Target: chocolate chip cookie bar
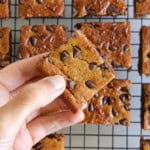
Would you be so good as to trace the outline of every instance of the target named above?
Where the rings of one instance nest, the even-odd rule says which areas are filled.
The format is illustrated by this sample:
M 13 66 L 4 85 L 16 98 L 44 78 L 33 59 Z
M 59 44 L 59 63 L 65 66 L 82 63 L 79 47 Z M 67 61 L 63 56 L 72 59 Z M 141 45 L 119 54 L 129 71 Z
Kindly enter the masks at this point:
M 43 139 L 32 148 L 32 150 L 64 150 L 64 135 L 60 134 L 59 135 L 53 134 L 54 135 L 50 135 L 46 137 Z
M 79 105 L 84 102 L 90 100 L 95 94 L 96 93 L 109 83 L 115 76 L 115 75 L 111 67 L 103 61 L 99 54 L 96 50 L 94 45 L 79 31 L 76 31 L 73 35 L 67 42 L 67 43 L 58 48 L 55 52 L 51 52 L 48 57 L 44 58 L 44 60 L 41 64 L 41 68 L 43 73 L 46 75 L 53 75 L 58 74 L 64 76 L 67 81 L 67 88 L 62 96 L 63 99 L 73 112 L 75 112 L 79 109 Z
M 19 0 L 19 17 L 23 18 L 40 17 L 58 17 L 63 16 L 64 8 L 64 0 Z
M 11 54 L 10 47 L 10 34 L 11 30 L 9 28 L 5 27 L 1 28 L 0 29 L 0 69 L 8 65 L 8 63 L 9 65 L 11 61 L 10 52 Z
M 148 0 L 135 0 L 135 17 L 142 16 L 149 14 L 150 14 L 150 1 Z
M 42 53 L 54 50 L 64 43 L 67 39 L 66 30 L 68 29 L 64 26 L 58 25 L 35 25 L 33 26 L 23 26 L 21 29 L 20 49 L 20 52 L 19 52 L 22 58 L 26 58 L 29 57 Z
M 109 23 L 96 22 L 91 22 L 87 23 L 77 23 L 75 27 L 83 32 L 90 41 L 92 41 L 93 44 L 96 45 L 97 49 L 102 57 L 112 64 L 113 67 L 122 67 L 130 69 L 132 65 L 131 56 L 131 31 L 130 22 Z
M 141 62 L 140 66 L 141 64 L 141 73 L 142 73 L 148 76 L 150 75 L 150 26 L 144 26 L 142 27 L 141 36 L 142 43 L 141 46 L 141 54 L 142 52 L 141 56 L 142 56 Z
M 83 122 L 83 123 L 88 124 L 109 125 L 118 124 L 126 126 L 129 126 L 130 122 L 130 109 L 131 99 L 131 95 L 129 90 L 131 85 L 131 81 L 127 80 L 118 80 L 116 79 L 111 82 L 103 89 L 98 92 L 88 103 L 88 108 L 84 111 L 85 113 L 85 118 Z
M 76 17 L 93 16 L 102 16 L 109 15 L 113 16 L 122 15 L 126 15 L 126 5 L 125 0 L 73 0 L 73 16 Z
M 0 0 L 0 18 L 8 18 L 9 16 L 9 0 Z
M 143 129 L 148 130 L 150 130 L 150 84 L 144 84 L 143 87 L 143 95 L 142 99 L 143 107 Z

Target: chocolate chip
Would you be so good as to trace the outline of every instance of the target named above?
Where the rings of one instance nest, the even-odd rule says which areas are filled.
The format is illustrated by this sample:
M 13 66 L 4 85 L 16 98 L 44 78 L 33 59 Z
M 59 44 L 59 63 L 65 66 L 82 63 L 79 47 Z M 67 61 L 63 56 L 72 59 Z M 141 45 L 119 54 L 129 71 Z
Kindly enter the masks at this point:
M 7 0 L 0 0 L 0 3 L 4 4 L 6 1 Z
M 36 0 L 36 2 L 40 4 L 44 3 L 44 0 Z
M 78 29 L 81 29 L 82 25 L 82 24 L 79 23 L 74 26 Z
M 0 32 L 0 38 L 3 38 L 3 34 L 4 33 Z
M 113 108 L 112 109 L 112 113 L 114 117 L 118 116 L 119 114 L 117 110 Z
M 130 105 L 128 104 L 129 105 L 125 105 L 124 108 L 128 111 L 132 110 L 130 109 Z
M 107 102 L 107 98 L 109 97 L 106 96 L 104 97 L 103 97 L 102 101 L 102 105 L 107 105 L 108 103 Z
M 33 32 L 38 32 L 38 25 L 37 27 L 36 25 L 32 27 L 31 30 Z
M 91 89 L 97 88 L 96 87 L 96 85 L 90 80 L 89 80 L 85 82 L 86 86 Z
M 128 94 L 129 90 L 128 87 L 121 87 L 120 91 L 121 90 L 123 92 L 127 92 Z
M 150 60 L 150 50 L 147 54 L 147 56 Z
M 26 0 L 19 0 L 20 5 L 21 4 L 25 4 L 26 2 Z
M 95 62 L 89 64 L 89 69 L 92 70 L 96 69 L 97 65 L 97 63 L 93 63 Z
M 118 49 L 116 46 L 112 45 L 110 45 L 109 48 L 110 51 L 117 51 Z
M 120 63 L 116 61 L 112 61 L 112 63 L 111 63 L 113 67 L 121 67 L 121 64 Z
M 38 143 L 32 147 L 35 148 L 37 150 L 41 150 L 42 146 L 42 144 L 41 143 Z
M 116 100 L 112 97 L 109 97 L 107 100 L 108 105 L 110 105 L 114 103 L 115 101 Z
M 36 37 L 30 37 L 28 43 L 29 45 L 36 46 L 36 45 L 38 41 Z
M 69 53 L 66 51 L 64 51 L 62 52 L 60 57 L 61 61 L 65 61 L 69 56 Z
M 90 103 L 88 106 L 88 110 L 89 112 L 93 112 L 94 111 L 94 107 L 93 103 Z
M 81 49 L 77 46 L 73 46 L 73 56 L 74 58 L 79 56 L 81 52 Z
M 129 49 L 128 45 L 124 45 L 123 50 L 124 53 L 126 53 L 130 50 Z
M 113 81 L 109 83 L 108 86 L 109 88 L 113 88 L 114 86 Z
M 70 90 L 74 90 L 76 86 L 76 82 L 72 80 L 68 79 L 70 80 L 67 80 L 67 86 Z
M 113 97 L 105 96 L 104 96 L 102 100 L 102 104 L 104 105 L 108 105 L 106 104 L 110 105 L 114 103 L 115 99 Z
M 47 138 L 56 138 L 58 136 L 55 134 L 51 134 L 47 135 Z
M 99 93 L 97 92 L 94 96 L 94 98 L 98 98 L 99 97 Z
M 119 12 L 117 7 L 111 4 L 110 4 L 108 8 L 107 9 L 107 14 L 110 15 L 114 16 L 119 15 Z
M 124 94 L 123 94 L 119 96 L 119 97 L 123 103 L 127 100 L 129 101 L 131 98 L 130 94 L 128 93 Z
M 47 25 L 46 27 L 46 31 L 47 30 L 51 32 L 54 32 L 55 30 L 55 26 L 51 25 Z
M 128 123 L 127 119 L 122 119 L 118 122 L 122 125 L 123 125 L 127 126 L 128 124 Z

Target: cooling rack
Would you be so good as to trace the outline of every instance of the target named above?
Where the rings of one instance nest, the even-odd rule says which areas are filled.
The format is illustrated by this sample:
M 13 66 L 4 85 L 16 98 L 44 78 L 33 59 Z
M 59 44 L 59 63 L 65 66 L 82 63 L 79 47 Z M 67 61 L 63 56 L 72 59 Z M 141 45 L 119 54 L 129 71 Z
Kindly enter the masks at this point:
M 78 125 L 59 131 L 65 133 L 65 150 L 122 150 L 126 149 L 131 150 L 136 150 L 140 149 L 140 139 L 142 134 L 145 138 L 150 138 L 150 131 L 145 131 L 141 129 L 141 119 L 140 115 L 141 111 L 141 83 L 150 83 L 150 78 L 144 76 L 140 76 L 138 72 L 139 51 L 140 43 L 140 30 L 142 25 L 150 25 L 150 16 L 142 18 L 134 18 L 134 4 L 133 0 L 128 0 L 126 1 L 128 8 L 128 12 L 127 16 L 121 16 L 114 18 L 105 16 L 100 18 L 96 17 L 77 19 L 73 19 L 71 16 L 72 4 L 72 0 L 65 0 L 65 17 L 61 18 L 42 18 L 22 19 L 18 18 L 18 0 L 10 0 L 11 17 L 6 20 L 0 20 L 0 26 L 6 26 L 12 28 L 12 40 L 11 44 L 12 48 L 12 54 L 11 54 L 13 62 L 17 60 L 16 54 L 18 50 L 19 46 L 20 36 L 20 27 L 23 25 L 47 24 L 62 24 L 69 27 L 68 37 L 74 29 L 74 24 L 81 22 L 97 21 L 106 22 L 116 22 L 129 21 L 131 22 L 132 40 L 132 57 L 133 67 L 131 72 L 128 72 L 124 69 L 118 69 L 116 70 L 119 79 L 128 79 L 132 81 L 131 94 L 132 94 L 131 115 L 131 124 L 128 128 L 123 126 L 108 126 L 86 125 Z

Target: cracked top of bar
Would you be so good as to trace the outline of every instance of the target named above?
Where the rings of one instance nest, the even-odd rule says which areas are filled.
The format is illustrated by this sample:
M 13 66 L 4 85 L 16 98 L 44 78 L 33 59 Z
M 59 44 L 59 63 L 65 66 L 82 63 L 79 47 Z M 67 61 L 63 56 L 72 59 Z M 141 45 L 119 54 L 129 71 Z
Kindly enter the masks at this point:
M 114 23 L 94 22 L 89 22 L 87 23 L 77 23 L 75 27 L 79 30 L 81 30 L 94 45 L 96 45 L 97 50 L 99 51 L 100 55 L 110 63 L 111 63 L 113 67 L 121 67 L 125 68 L 130 69 L 132 65 L 131 52 L 131 31 L 130 22 L 122 22 Z
M 40 17 L 58 17 L 63 16 L 64 10 L 64 0 L 19 0 L 19 17 L 23 18 Z
M 125 0 L 73 0 L 73 17 L 77 17 L 94 16 L 107 16 L 105 15 L 111 16 L 126 15 L 126 4 Z
M 19 52 L 22 58 L 26 58 L 39 54 L 46 52 L 53 51 L 60 46 L 66 42 L 67 38 L 67 31 L 66 33 L 67 27 L 60 25 L 36 25 L 32 26 L 26 25 L 21 27 L 21 33 L 20 46 L 20 50 Z
M 84 123 L 93 124 L 108 125 L 119 124 L 127 126 L 129 126 L 130 122 L 130 114 L 131 96 L 130 91 L 131 81 L 129 80 L 118 80 L 116 79 L 111 82 L 105 87 L 96 94 L 88 103 L 88 107 L 85 111 L 85 118 L 83 122 Z

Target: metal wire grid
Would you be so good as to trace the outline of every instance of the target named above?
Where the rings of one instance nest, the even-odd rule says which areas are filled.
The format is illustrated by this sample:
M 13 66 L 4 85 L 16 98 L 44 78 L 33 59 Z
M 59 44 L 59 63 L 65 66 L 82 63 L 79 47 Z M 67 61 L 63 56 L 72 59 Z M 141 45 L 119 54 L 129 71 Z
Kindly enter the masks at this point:
M 126 70 L 122 69 L 117 69 L 118 77 L 120 79 L 130 79 L 133 84 L 131 88 L 132 99 L 131 110 L 131 123 L 130 127 L 116 126 L 108 126 L 86 125 L 78 125 L 59 131 L 65 133 L 65 150 L 122 150 L 126 149 L 131 150 L 136 150 L 140 149 L 140 138 L 143 134 L 146 138 L 150 138 L 150 132 L 141 129 L 141 119 L 140 115 L 141 111 L 141 83 L 150 83 L 150 78 L 143 76 L 138 75 L 138 64 L 139 56 L 138 52 L 140 45 L 140 36 L 139 36 L 141 25 L 150 25 L 150 16 L 143 18 L 134 18 L 134 14 L 133 12 L 134 8 L 134 4 L 133 0 L 126 0 L 128 8 L 128 12 L 127 16 L 120 16 L 116 18 L 108 17 L 100 17 L 102 18 L 94 17 L 89 18 L 73 19 L 71 16 L 72 4 L 72 0 L 65 0 L 65 17 L 61 18 L 42 18 L 22 19 L 18 18 L 18 0 L 11 0 L 10 3 L 11 17 L 6 20 L 0 20 L 0 26 L 6 26 L 12 28 L 12 40 L 11 44 L 12 48 L 12 61 L 17 61 L 16 54 L 19 48 L 20 32 L 20 27 L 23 25 L 46 24 L 62 24 L 68 26 L 69 30 L 68 35 L 74 30 L 74 25 L 79 22 L 100 21 L 107 22 L 111 22 L 130 21 L 132 28 L 132 49 L 133 53 L 132 54 L 133 68 L 131 72 L 127 72 Z

